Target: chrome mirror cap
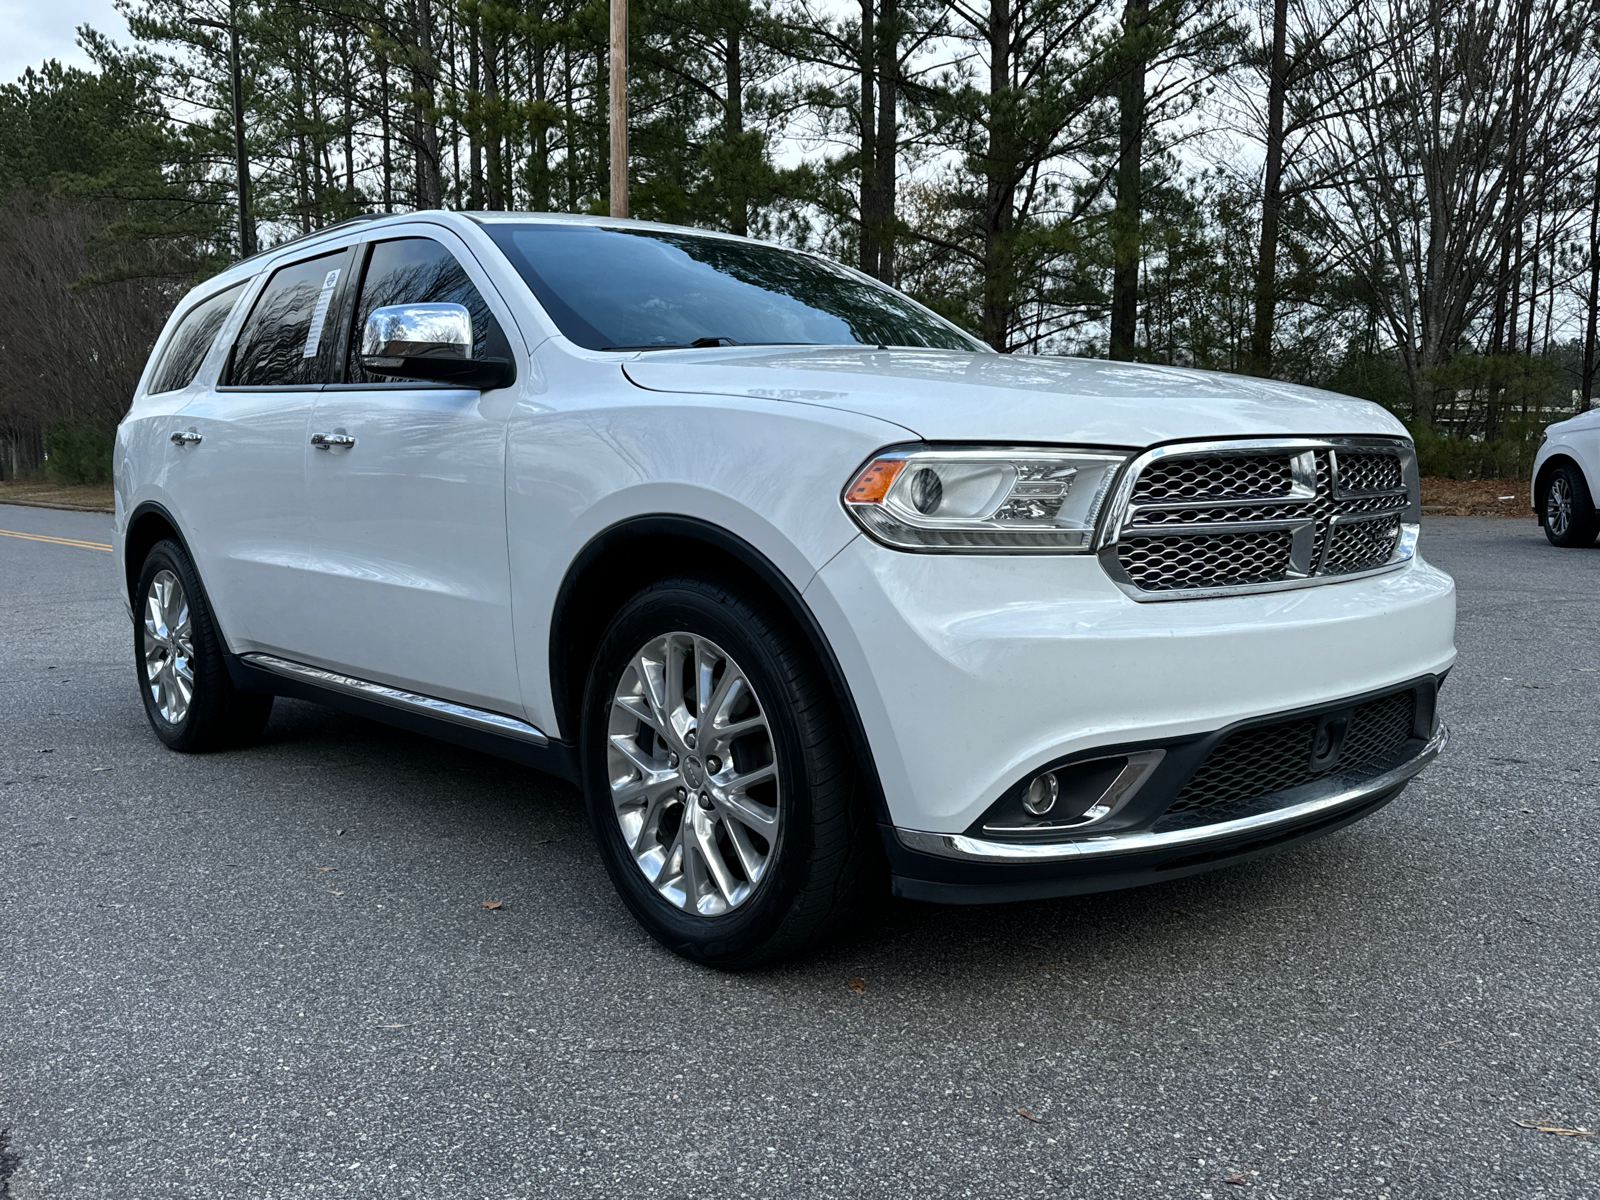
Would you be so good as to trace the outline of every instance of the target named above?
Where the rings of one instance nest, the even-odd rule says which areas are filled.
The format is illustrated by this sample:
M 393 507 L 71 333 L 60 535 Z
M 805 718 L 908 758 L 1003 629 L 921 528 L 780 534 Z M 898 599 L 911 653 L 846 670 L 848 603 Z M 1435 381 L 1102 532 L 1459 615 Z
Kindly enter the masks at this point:
M 407 381 L 481 390 L 508 386 L 515 379 L 515 369 L 509 358 L 475 358 L 473 322 L 468 308 L 456 302 L 382 306 L 373 310 L 364 324 L 359 359 L 362 368 L 374 374 Z
M 453 302 L 378 307 L 371 312 L 364 325 L 361 347 L 363 364 L 375 370 L 380 364 L 366 362 L 368 358 L 386 360 L 380 366 L 399 367 L 407 359 L 428 357 L 432 358 L 471 359 L 473 355 L 473 331 L 471 314 L 465 306 Z

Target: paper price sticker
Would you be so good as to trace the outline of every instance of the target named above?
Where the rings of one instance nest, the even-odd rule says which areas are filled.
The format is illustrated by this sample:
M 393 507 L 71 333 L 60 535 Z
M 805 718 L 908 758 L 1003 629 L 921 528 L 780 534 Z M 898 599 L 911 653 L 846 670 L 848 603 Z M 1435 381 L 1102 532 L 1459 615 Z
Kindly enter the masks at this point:
M 333 269 L 328 272 L 314 308 L 309 331 L 302 358 L 313 358 L 318 353 L 322 332 L 341 270 Z

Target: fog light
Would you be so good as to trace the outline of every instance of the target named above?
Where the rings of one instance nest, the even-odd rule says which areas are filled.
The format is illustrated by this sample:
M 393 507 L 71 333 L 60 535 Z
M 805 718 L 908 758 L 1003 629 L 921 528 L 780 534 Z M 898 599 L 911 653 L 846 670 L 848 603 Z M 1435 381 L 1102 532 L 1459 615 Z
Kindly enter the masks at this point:
M 1022 804 L 1025 811 L 1034 816 L 1046 816 L 1053 808 L 1059 795 L 1059 785 L 1054 773 L 1044 773 L 1035 777 L 1029 784 L 1022 797 Z

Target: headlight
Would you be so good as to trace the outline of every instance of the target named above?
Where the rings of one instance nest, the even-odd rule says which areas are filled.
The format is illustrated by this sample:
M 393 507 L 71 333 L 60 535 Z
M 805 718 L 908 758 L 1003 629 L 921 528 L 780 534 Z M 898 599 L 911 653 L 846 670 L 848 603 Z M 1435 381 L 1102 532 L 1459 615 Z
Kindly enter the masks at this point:
M 1129 455 L 1103 451 L 1062 451 L 1032 448 L 917 447 L 886 450 L 864 466 L 843 492 L 844 506 L 872 537 L 899 549 L 1070 553 L 1088 551 L 1099 512 L 1114 476 Z

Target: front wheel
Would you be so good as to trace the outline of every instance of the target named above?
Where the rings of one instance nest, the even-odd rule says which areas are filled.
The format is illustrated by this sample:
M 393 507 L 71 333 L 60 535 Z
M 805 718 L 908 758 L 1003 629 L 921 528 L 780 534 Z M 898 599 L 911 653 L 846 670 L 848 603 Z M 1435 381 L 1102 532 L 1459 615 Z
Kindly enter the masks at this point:
M 182 752 L 199 752 L 247 743 L 259 735 L 268 720 L 274 697 L 238 691 L 227 674 L 222 640 L 190 557 L 179 542 L 169 539 L 156 543 L 143 562 L 135 594 L 135 651 L 137 679 L 147 717 L 155 733 L 169 748 Z
M 854 909 L 866 889 L 872 832 L 855 787 L 856 775 L 834 700 L 802 637 L 778 605 L 713 577 L 687 576 L 660 581 L 626 602 L 605 632 L 588 678 L 580 737 L 587 807 L 603 860 L 624 902 L 652 935 L 680 955 L 723 969 L 747 969 L 790 956 L 821 939 Z
M 1600 530 L 1600 525 L 1589 489 L 1581 471 L 1567 463 L 1562 463 L 1553 470 L 1545 486 L 1542 504 L 1543 523 L 1548 540 L 1556 546 L 1567 548 L 1593 545 Z

